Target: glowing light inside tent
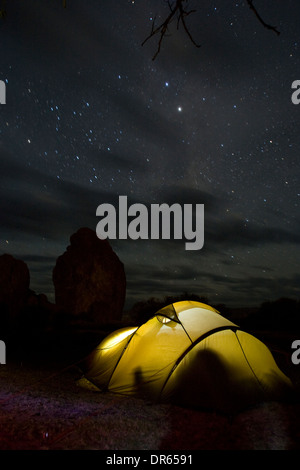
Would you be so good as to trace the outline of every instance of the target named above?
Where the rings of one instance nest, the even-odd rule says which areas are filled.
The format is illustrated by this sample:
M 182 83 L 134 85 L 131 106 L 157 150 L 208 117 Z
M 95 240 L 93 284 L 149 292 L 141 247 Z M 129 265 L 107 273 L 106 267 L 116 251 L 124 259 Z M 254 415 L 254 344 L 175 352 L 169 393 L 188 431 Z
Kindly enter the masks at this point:
M 125 328 L 127 329 L 117 331 L 111 335 L 108 336 L 106 340 L 102 343 L 101 348 L 102 349 L 110 348 L 114 346 L 122 341 L 127 337 L 129 336 L 137 330 L 137 327 L 133 327 L 131 328 Z

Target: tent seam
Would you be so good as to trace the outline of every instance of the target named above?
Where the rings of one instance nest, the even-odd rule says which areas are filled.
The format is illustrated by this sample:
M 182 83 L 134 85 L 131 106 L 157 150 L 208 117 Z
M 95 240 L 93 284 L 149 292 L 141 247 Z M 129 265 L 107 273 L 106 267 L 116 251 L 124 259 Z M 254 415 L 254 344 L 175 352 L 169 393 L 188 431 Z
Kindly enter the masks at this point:
M 237 340 L 242 351 L 244 357 L 248 366 L 253 374 L 259 386 L 265 395 L 265 390 L 263 386 L 255 373 L 251 365 L 250 364 L 249 360 L 248 360 L 246 355 L 239 338 L 238 337 L 238 336 L 235 331 L 235 335 L 237 339 Z
M 143 325 L 140 325 L 134 332 L 129 339 L 123 349 L 116 363 L 110 376 L 106 386 L 105 385 L 105 390 L 108 390 L 109 386 L 110 383 L 113 376 L 127 348 L 133 337 L 137 332 Z
M 239 327 L 231 326 L 222 326 L 224 327 L 219 327 L 209 331 L 200 336 L 196 341 L 192 342 L 181 355 L 176 361 L 173 366 L 167 377 L 164 384 L 161 389 L 159 396 L 161 397 L 163 391 L 174 371 L 187 354 L 193 349 L 193 347 L 199 343 L 206 338 L 217 332 L 227 330 L 229 329 L 234 331 L 235 335 L 236 330 L 240 328 Z

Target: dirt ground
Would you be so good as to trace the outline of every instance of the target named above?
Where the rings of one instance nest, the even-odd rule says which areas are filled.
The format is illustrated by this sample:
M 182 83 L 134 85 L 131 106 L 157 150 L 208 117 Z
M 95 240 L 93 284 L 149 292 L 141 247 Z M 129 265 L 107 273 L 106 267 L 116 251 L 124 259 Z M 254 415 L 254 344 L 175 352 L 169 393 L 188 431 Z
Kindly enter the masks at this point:
M 300 450 L 300 401 L 288 404 L 272 402 L 262 404 L 231 417 L 221 415 L 217 413 L 187 409 L 165 404 L 154 404 L 144 400 L 84 389 L 77 383 L 82 375 L 78 366 L 70 361 L 75 357 L 69 357 L 62 361 L 56 361 L 46 364 L 43 358 L 33 361 L 7 360 L 7 364 L 0 366 L 0 450 L 245 450 Z M 300 366 L 289 367 L 289 372 L 298 380 L 300 370 Z

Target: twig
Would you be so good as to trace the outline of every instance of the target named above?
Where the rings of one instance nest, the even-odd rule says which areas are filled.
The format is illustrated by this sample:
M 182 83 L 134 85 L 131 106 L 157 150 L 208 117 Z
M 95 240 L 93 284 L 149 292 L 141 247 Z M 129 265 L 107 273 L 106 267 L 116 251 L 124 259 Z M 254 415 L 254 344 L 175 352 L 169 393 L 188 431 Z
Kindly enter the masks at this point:
M 5 18 L 7 13 L 6 12 L 6 0 L 2 0 L 1 4 L 0 13 L 0 18 L 4 18 L 3 19 Z
M 194 13 L 197 11 L 195 10 L 191 10 L 187 12 L 182 8 L 182 2 L 180 2 L 179 9 L 180 11 L 179 20 L 182 20 L 181 21 L 186 32 L 186 33 L 193 44 L 197 47 L 201 47 L 200 45 L 196 43 L 191 34 L 185 22 L 185 17 L 192 13 Z M 178 23 L 179 25 L 179 22 Z
M 187 0 L 177 0 L 173 8 L 171 4 L 169 0 L 168 0 L 168 4 L 170 9 L 170 13 L 167 17 L 159 26 L 155 27 L 155 18 L 150 33 L 147 38 L 143 41 L 142 46 L 151 38 L 156 34 L 160 33 L 160 37 L 158 43 L 157 51 L 151 60 L 155 60 L 160 51 L 163 39 L 168 31 L 169 26 L 177 14 L 177 29 L 178 29 L 180 21 L 182 22 L 185 31 L 192 42 L 196 47 L 201 47 L 194 40 L 190 32 L 189 31 L 185 21 L 185 17 L 192 13 L 194 13 L 196 10 L 187 11 L 183 9 L 182 2 Z
M 247 0 L 249 7 L 254 13 L 257 18 L 262 25 L 266 28 L 273 31 L 278 35 L 280 35 L 280 33 L 277 29 L 277 28 L 271 25 L 266 23 L 259 14 L 256 8 L 253 4 L 253 0 Z
M 188 0 L 174 0 L 173 5 L 171 1 L 167 0 L 168 5 L 170 9 L 170 13 L 164 21 L 159 25 L 155 26 L 155 18 L 154 18 L 150 34 L 146 38 L 143 42 L 142 46 L 151 38 L 157 34 L 160 34 L 157 50 L 152 59 L 154 61 L 160 52 L 162 43 L 164 38 L 168 31 L 169 27 L 173 20 L 177 17 L 177 29 L 179 29 L 180 22 L 181 22 L 186 33 L 193 45 L 197 47 L 201 47 L 194 39 L 191 34 L 189 29 L 186 23 L 185 18 L 192 13 L 196 13 L 196 10 L 190 10 L 188 11 L 183 8 L 183 3 Z M 254 13 L 259 22 L 266 28 L 273 31 L 278 35 L 280 35 L 280 33 L 276 27 L 269 24 L 265 22 L 258 12 L 256 8 L 253 4 L 253 0 L 246 0 L 249 7 Z

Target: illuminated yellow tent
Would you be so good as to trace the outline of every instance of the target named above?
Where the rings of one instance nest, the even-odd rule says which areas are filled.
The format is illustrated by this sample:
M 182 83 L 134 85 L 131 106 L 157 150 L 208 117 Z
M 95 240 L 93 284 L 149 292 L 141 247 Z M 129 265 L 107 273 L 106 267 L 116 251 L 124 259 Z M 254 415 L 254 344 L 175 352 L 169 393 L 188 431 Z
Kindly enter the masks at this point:
M 219 314 L 214 308 L 202 303 L 191 301 L 182 301 L 164 307 L 145 323 L 139 327 L 120 329 L 106 337 L 88 358 L 84 372 L 87 380 L 103 391 L 109 391 L 133 396 L 146 397 L 151 400 L 229 412 L 237 410 L 264 400 L 280 400 L 292 386 L 290 381 L 278 368 L 268 347 L 253 336 L 243 331 L 236 325 Z

